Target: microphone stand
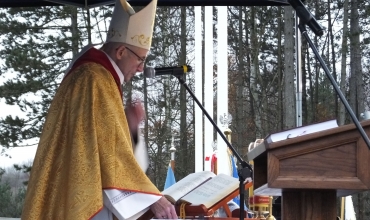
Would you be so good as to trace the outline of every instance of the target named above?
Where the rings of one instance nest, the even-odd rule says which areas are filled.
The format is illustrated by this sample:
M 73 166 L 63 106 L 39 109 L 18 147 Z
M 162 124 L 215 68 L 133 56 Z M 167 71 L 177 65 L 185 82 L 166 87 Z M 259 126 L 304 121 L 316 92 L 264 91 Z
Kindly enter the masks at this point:
M 310 13 L 298 13 L 298 9 L 296 13 L 299 16 L 300 20 L 298 27 L 299 27 L 301 33 L 305 38 L 309 44 L 317 59 L 320 63 L 330 81 L 334 88 L 337 94 L 344 105 L 347 111 L 350 115 L 353 121 L 361 135 L 370 150 L 370 142 L 368 137 L 363 128 L 359 122 L 353 111 L 345 98 L 343 94 L 332 75 L 331 76 L 330 71 L 326 65 L 324 61 L 320 55 L 317 49 L 310 38 L 309 37 L 306 28 L 307 21 L 311 20 L 312 18 Z M 300 8 L 300 10 L 304 10 L 304 8 Z M 296 1 L 301 1 L 299 0 L 293 0 Z
M 180 76 L 176 76 L 181 84 L 183 85 L 201 109 L 218 133 L 226 143 L 229 148 L 233 153 L 233 154 L 237 159 L 241 165 L 241 166 L 240 170 L 238 167 L 239 185 L 240 207 L 240 220 L 244 219 L 245 218 L 244 214 L 244 203 L 245 205 L 244 196 L 245 187 L 244 183 L 247 177 L 253 177 L 253 171 L 251 165 L 243 160 L 219 128 L 199 101 L 183 79 L 183 75 Z

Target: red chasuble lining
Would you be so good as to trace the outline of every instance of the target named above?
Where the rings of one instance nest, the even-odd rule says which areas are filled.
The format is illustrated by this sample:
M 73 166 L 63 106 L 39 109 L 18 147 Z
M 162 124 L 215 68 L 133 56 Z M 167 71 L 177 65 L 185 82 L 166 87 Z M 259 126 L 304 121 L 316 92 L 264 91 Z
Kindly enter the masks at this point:
M 111 62 L 105 53 L 101 51 L 94 48 L 92 48 L 87 51 L 79 58 L 76 60 L 71 69 L 64 78 L 66 78 L 73 70 L 81 65 L 89 62 L 93 62 L 101 65 L 109 71 L 116 81 L 117 87 L 122 99 L 122 93 L 120 79 Z

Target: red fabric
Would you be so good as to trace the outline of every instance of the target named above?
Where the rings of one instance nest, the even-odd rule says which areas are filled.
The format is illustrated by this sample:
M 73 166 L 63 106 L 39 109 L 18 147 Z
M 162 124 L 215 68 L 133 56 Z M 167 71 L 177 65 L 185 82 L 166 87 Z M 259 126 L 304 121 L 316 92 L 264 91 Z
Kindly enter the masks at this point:
M 85 63 L 92 62 L 102 65 L 105 68 L 111 73 L 115 80 L 119 91 L 122 98 L 122 93 L 120 79 L 111 62 L 105 53 L 101 51 L 94 48 L 92 48 L 87 51 L 80 57 L 76 60 L 71 69 L 64 78 L 65 78 L 76 68 Z
M 211 171 L 215 173 L 216 175 L 217 173 L 217 155 L 215 153 L 212 155 L 211 162 Z

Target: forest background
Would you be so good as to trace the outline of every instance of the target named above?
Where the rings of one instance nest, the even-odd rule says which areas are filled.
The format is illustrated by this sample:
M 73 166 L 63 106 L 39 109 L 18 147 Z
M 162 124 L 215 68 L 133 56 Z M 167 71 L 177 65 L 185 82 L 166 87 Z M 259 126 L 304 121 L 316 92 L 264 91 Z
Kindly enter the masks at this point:
M 83 47 L 90 43 L 100 44 L 104 42 L 113 7 L 101 7 L 86 9 L 69 6 L 61 7 L 13 8 L 0 9 L 0 75 L 2 79 L 0 86 L 0 98 L 8 105 L 15 105 L 23 112 L 22 116 L 11 114 L 0 119 L 0 144 L 3 148 L 2 155 L 6 155 L 8 149 L 36 145 L 40 134 L 47 110 L 66 69 L 72 58 Z M 238 7 L 228 8 L 228 43 L 229 111 L 233 118 L 231 125 L 233 146 L 244 155 L 248 144 L 271 133 L 296 126 L 295 67 L 296 56 L 295 52 L 294 11 L 290 6 Z M 194 108 L 198 107 L 174 77 L 166 76 L 150 79 L 145 78 L 140 74 L 124 87 L 125 101 L 129 102 L 142 99 L 147 116 L 143 124 L 143 132 L 150 156 L 151 163 L 147 173 L 159 189 L 163 188 L 170 156 L 169 149 L 174 138 L 174 144 L 177 149 L 175 175 L 177 180 L 194 171 Z M 320 53 L 358 118 L 360 114 L 370 107 L 369 69 L 370 47 L 370 3 L 366 0 L 334 0 L 330 1 L 308 0 L 304 3 L 326 29 L 324 36 L 318 37 L 308 31 Z M 194 7 L 158 7 L 152 47 L 146 66 L 175 66 L 185 64 L 194 65 Z M 302 37 L 301 54 L 303 79 L 302 102 L 302 124 L 305 125 L 336 118 L 341 126 L 352 122 L 338 98 L 325 74 L 305 41 Z M 0 170 L 0 216 L 20 217 L 29 172 L 32 162 L 25 164 L 19 164 Z M 353 196 L 357 220 L 370 219 L 370 193 L 364 192 Z M 204 39 L 213 41 L 216 49 L 217 41 L 217 16 L 214 17 L 214 39 Z M 190 74 L 185 77 L 188 84 L 194 91 L 194 76 Z M 217 72 L 217 61 L 213 67 L 213 79 L 216 85 L 217 74 L 227 74 Z M 217 93 L 215 89 L 214 96 L 216 110 Z M 202 56 L 215 56 L 204 51 Z M 204 76 L 204 80 L 212 80 L 211 76 Z M 213 7 L 216 15 L 217 7 Z

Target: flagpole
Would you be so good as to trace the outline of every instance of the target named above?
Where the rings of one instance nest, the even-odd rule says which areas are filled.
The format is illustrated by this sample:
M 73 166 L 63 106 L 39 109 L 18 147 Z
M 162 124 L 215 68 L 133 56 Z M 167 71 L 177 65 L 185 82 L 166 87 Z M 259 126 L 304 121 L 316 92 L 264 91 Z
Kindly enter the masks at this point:
M 175 155 L 176 149 L 174 145 L 174 137 L 172 137 L 171 146 L 171 148 L 169 150 L 171 154 L 171 157 L 170 164 L 173 171 L 174 173 L 175 171 Z
M 164 190 L 176 183 L 176 180 L 174 175 L 175 165 L 175 155 L 176 149 L 174 145 L 174 137 L 172 137 L 172 139 L 171 146 L 169 150 L 171 157 L 170 161 L 168 165 L 167 172 L 167 174 L 164 186 Z
M 226 152 L 228 156 L 229 163 L 230 175 L 233 176 L 233 172 L 232 163 L 230 156 L 231 154 L 232 156 L 232 153 L 230 149 L 228 148 L 225 150 L 228 152 Z M 231 143 L 231 136 L 232 132 L 230 128 L 229 130 L 229 127 L 227 127 L 224 132 L 225 135 L 228 141 Z

